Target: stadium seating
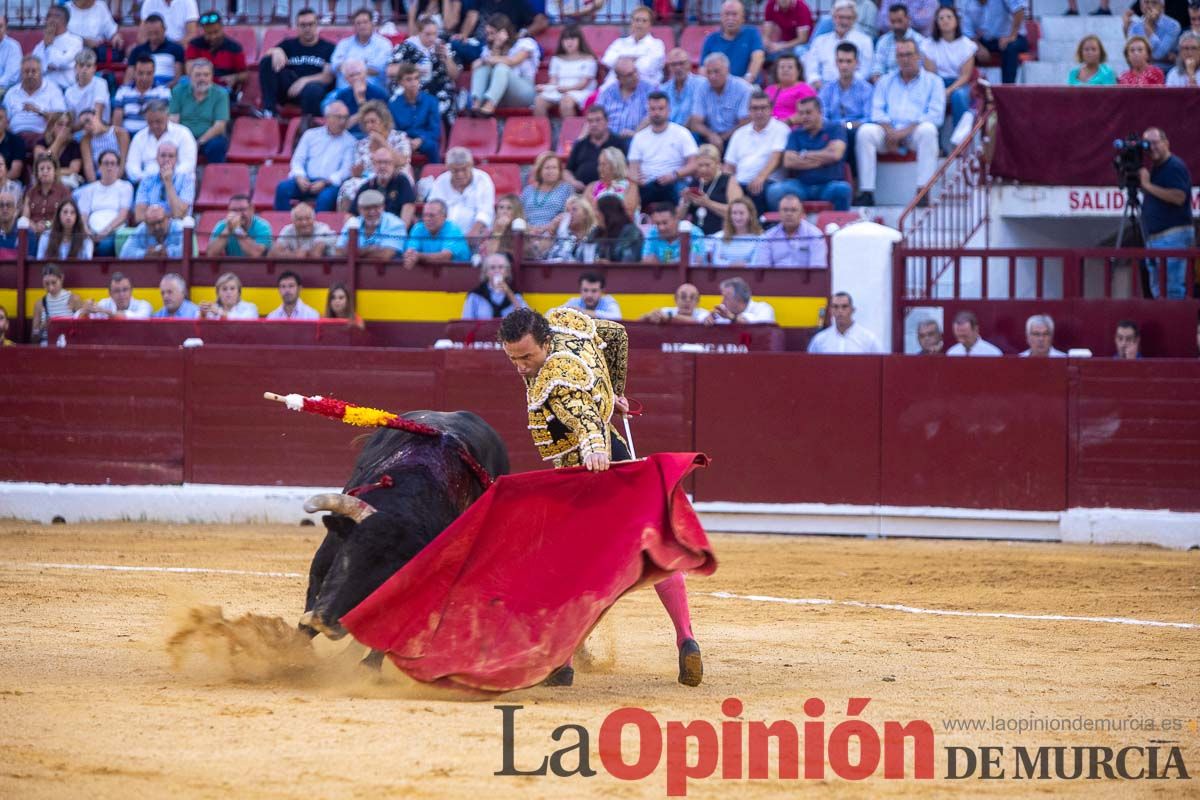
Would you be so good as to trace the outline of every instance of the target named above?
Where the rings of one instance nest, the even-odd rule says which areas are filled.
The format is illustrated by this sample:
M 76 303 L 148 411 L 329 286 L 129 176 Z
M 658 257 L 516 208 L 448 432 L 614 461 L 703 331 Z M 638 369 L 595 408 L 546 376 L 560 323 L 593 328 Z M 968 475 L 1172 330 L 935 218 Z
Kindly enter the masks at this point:
M 694 65 L 699 65 L 704 42 L 708 35 L 718 30 L 718 26 L 700 26 L 687 26 L 682 30 L 678 45 L 688 52 L 692 59 Z
M 274 207 L 275 189 L 278 184 L 287 179 L 290 173 L 290 164 L 286 162 L 277 162 L 259 167 L 256 177 L 254 190 L 252 198 L 254 204 L 257 208 L 268 209 Z
M 213 209 L 227 209 L 230 196 L 240 193 L 249 194 L 251 184 L 249 167 L 245 164 L 227 163 L 225 164 L 211 164 L 205 167 L 201 186 L 195 201 L 195 208 L 197 212 Z
M 586 118 L 582 116 L 577 116 L 563 119 L 559 134 L 559 141 L 557 151 L 564 159 L 569 156 L 573 144 L 580 136 L 586 127 Z
M 279 154 L 280 159 L 288 160 L 292 157 L 296 143 L 299 137 L 299 130 L 301 122 L 301 116 L 294 116 L 289 121 L 280 145 Z M 323 120 L 319 122 L 315 118 L 311 123 L 315 125 L 323 124 Z
M 270 226 L 272 231 L 273 237 L 278 235 L 285 225 L 290 224 L 291 220 L 290 212 L 282 211 L 278 211 L 271 209 L 259 209 L 255 204 L 256 215 L 265 220 Z
M 330 228 L 336 232 L 340 232 L 347 216 L 339 212 L 333 211 L 331 212 L 317 212 L 316 217 L 317 221 L 323 222 L 330 226 Z
M 554 54 L 558 46 L 562 28 L 557 26 L 549 26 L 534 38 L 541 50 L 543 55 L 543 62 L 548 62 L 549 58 Z
M 280 148 L 280 130 L 278 122 L 273 119 L 259 119 L 251 117 L 238 118 L 234 127 L 226 160 L 232 162 L 263 165 L 279 158 Z
M 470 150 L 477 160 L 486 160 L 497 151 L 499 137 L 498 124 L 495 119 L 477 118 L 459 118 L 455 123 L 451 131 L 448 143 L 449 147 L 461 146 Z
M 30 55 L 39 42 L 43 41 L 44 37 L 44 32 L 40 29 L 14 30 L 10 29 L 7 35 L 15 40 L 20 44 L 23 55 Z
M 489 159 L 494 162 L 502 163 L 531 164 L 541 153 L 551 149 L 551 133 L 548 118 L 532 117 L 510 119 L 506 123 L 496 155 Z
M 598 58 L 602 56 L 605 51 L 613 42 L 624 35 L 623 27 L 612 25 L 589 25 L 582 28 L 583 34 L 591 48 Z
M 256 63 L 258 59 L 259 49 L 256 29 L 250 26 L 224 26 L 224 32 L 227 37 L 241 45 L 248 65 Z
M 196 244 L 199 253 L 204 254 L 217 223 L 226 217 L 226 212 L 222 210 L 212 210 L 198 214 L 197 222 L 195 230 Z
M 663 42 L 667 51 L 675 46 L 676 39 L 674 29 L 670 26 L 659 25 L 651 27 L 650 32 L 651 36 Z M 599 56 L 603 54 L 596 54 Z
M 497 198 L 505 194 L 520 194 L 522 187 L 520 168 L 514 164 L 481 164 L 477 167 L 488 174 L 492 179 L 495 186 L 495 194 Z
M 848 211 L 823 211 L 817 214 L 815 221 L 816 227 L 824 233 L 827 226 L 831 224 L 835 224 L 841 227 L 860 221 L 862 217 L 859 213 Z M 806 203 L 806 210 L 812 204 Z

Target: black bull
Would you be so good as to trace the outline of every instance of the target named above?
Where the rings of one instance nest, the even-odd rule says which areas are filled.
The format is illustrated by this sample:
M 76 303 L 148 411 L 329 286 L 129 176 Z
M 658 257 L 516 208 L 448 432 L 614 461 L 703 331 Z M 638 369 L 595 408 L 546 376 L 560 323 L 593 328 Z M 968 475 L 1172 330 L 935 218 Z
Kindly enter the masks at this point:
M 364 487 L 356 500 L 343 494 L 313 497 L 305 507 L 310 511 L 322 508 L 336 512 L 323 518 L 328 533 L 312 559 L 302 628 L 338 639 L 347 633 L 338 621 L 423 549 L 485 491 L 483 487 L 461 456 L 463 446 L 493 478 L 509 473 L 508 450 L 494 429 L 476 414 L 464 411 L 451 412 L 413 411 L 401 416 L 440 430 L 440 437 L 387 428 L 377 431 L 363 448 L 344 491 Z

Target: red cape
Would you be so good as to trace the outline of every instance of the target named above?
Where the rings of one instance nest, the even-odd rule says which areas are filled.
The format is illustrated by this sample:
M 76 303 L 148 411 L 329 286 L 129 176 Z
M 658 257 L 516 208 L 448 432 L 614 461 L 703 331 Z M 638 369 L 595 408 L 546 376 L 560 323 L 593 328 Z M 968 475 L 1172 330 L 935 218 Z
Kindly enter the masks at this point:
M 707 464 L 707 456 L 693 453 L 667 453 L 619 464 L 604 473 L 590 473 L 581 467 L 503 476 L 433 542 L 340 621 L 359 642 L 386 652 L 398 668 L 416 680 L 502 692 L 537 684 L 568 659 L 604 613 L 620 596 L 642 583 L 655 582 L 678 570 L 710 575 L 717 567 L 708 539 L 681 485 L 691 470 Z

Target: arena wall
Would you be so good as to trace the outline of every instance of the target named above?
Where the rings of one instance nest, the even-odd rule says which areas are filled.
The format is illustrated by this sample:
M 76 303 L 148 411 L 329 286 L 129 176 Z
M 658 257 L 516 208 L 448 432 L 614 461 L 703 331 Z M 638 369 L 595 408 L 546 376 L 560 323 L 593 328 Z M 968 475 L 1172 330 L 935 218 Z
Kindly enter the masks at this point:
M 1103 507 L 1200 512 L 1200 362 L 1168 359 L 1119 364 L 1105 360 L 927 359 L 892 355 L 836 358 L 784 353 L 705 355 L 637 351 L 629 392 L 648 412 L 632 424 L 638 451 L 702 450 L 714 460 L 691 487 L 699 502 L 848 505 L 858 507 L 928 507 L 1037 513 Z M 0 354 L 0 442 L 4 443 L 0 480 L 66 484 L 211 484 L 261 486 L 340 486 L 354 459 L 361 431 L 286 410 L 261 398 L 263 390 L 331 395 L 353 402 L 400 411 L 418 408 L 473 409 L 490 421 L 509 444 L 515 471 L 543 468 L 528 441 L 521 384 L 504 358 L 493 350 L 415 350 L 322 347 L 72 348 L 58 349 L 5 348 Z

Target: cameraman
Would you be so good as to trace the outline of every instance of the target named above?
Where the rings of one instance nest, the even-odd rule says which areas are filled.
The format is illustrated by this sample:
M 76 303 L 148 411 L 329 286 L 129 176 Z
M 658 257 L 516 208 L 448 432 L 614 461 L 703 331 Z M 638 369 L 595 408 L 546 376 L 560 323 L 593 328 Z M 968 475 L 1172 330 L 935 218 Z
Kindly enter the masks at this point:
M 1191 212 L 1191 177 L 1185 164 L 1180 158 L 1171 154 L 1166 134 L 1160 128 L 1148 128 L 1142 136 L 1148 144 L 1153 169 L 1141 168 L 1139 172 L 1143 195 L 1142 218 L 1146 247 L 1153 249 L 1181 249 L 1193 247 L 1196 241 Z M 1186 257 L 1166 258 L 1166 273 L 1167 295 L 1170 299 L 1187 297 Z M 1148 259 L 1146 263 L 1149 274 L 1151 295 L 1158 298 L 1157 260 Z

